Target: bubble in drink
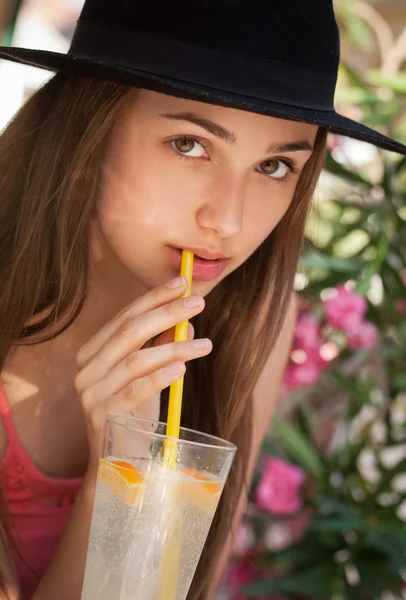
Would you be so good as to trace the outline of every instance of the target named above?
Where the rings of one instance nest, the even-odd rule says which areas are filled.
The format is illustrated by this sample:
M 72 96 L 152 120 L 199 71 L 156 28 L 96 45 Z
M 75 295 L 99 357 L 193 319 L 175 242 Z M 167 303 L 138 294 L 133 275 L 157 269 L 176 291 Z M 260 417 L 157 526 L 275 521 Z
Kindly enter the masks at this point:
M 177 465 L 176 470 L 168 469 L 163 460 L 141 460 L 131 462 L 112 457 L 100 461 L 82 600 L 185 600 L 215 513 L 224 483 L 211 475 L 194 471 Z

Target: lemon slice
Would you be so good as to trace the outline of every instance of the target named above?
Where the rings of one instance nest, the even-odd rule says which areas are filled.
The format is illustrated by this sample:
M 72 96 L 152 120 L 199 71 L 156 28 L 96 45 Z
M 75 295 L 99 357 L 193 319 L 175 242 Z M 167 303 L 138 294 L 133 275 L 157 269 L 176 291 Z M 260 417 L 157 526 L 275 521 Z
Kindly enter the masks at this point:
M 131 506 L 137 503 L 141 500 L 144 487 L 144 482 L 143 477 L 137 469 L 127 461 L 121 460 L 117 460 L 109 461 L 101 458 L 99 465 L 99 469 L 98 473 L 100 480 L 104 482 L 125 504 Z

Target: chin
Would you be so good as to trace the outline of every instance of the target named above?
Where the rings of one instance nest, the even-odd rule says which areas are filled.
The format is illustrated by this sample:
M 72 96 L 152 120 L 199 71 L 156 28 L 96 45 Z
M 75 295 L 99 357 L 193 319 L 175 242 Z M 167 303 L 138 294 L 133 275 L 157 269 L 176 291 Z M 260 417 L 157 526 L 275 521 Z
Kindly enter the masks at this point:
M 223 282 L 230 273 L 226 273 L 219 278 L 215 280 L 207 282 L 208 281 L 198 281 L 194 280 L 192 284 L 192 293 L 200 295 L 205 297 L 211 293 L 219 284 Z
M 209 282 L 193 281 L 192 284 L 192 294 L 196 294 L 205 297 L 220 283 L 219 281 L 215 282 Z

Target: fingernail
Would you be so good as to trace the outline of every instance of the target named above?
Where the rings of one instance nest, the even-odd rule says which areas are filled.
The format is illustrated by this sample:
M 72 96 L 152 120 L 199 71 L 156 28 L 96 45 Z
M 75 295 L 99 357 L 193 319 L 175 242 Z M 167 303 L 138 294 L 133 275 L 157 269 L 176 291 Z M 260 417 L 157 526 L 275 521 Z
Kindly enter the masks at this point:
M 184 299 L 184 305 L 189 308 L 192 308 L 197 307 L 202 305 L 202 298 L 199 296 L 191 296 Z
M 198 349 L 205 349 L 209 347 L 210 345 L 210 340 L 208 339 L 196 339 L 198 340 L 193 340 L 191 343 L 192 347 Z
M 174 289 L 179 288 L 185 285 L 186 281 L 187 280 L 183 277 L 178 277 L 172 280 L 167 284 L 170 289 Z
M 181 362 L 178 362 L 173 364 L 166 368 L 166 372 L 171 375 L 182 374 L 185 370 L 185 364 Z

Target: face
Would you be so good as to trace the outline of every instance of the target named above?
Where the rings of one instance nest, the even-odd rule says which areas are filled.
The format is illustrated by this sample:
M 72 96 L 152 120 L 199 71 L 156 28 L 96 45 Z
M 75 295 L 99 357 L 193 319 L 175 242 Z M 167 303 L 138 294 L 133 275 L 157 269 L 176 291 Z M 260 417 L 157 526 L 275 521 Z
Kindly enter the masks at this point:
M 242 264 L 265 240 L 285 214 L 291 202 L 299 176 L 310 156 L 317 132 L 317 126 L 287 121 L 238 110 L 177 98 L 146 90 L 137 90 L 113 133 L 103 170 L 100 195 L 94 229 L 94 256 L 105 277 L 126 288 L 149 290 L 179 274 L 180 248 L 195 251 L 194 293 L 206 295 L 223 279 Z

